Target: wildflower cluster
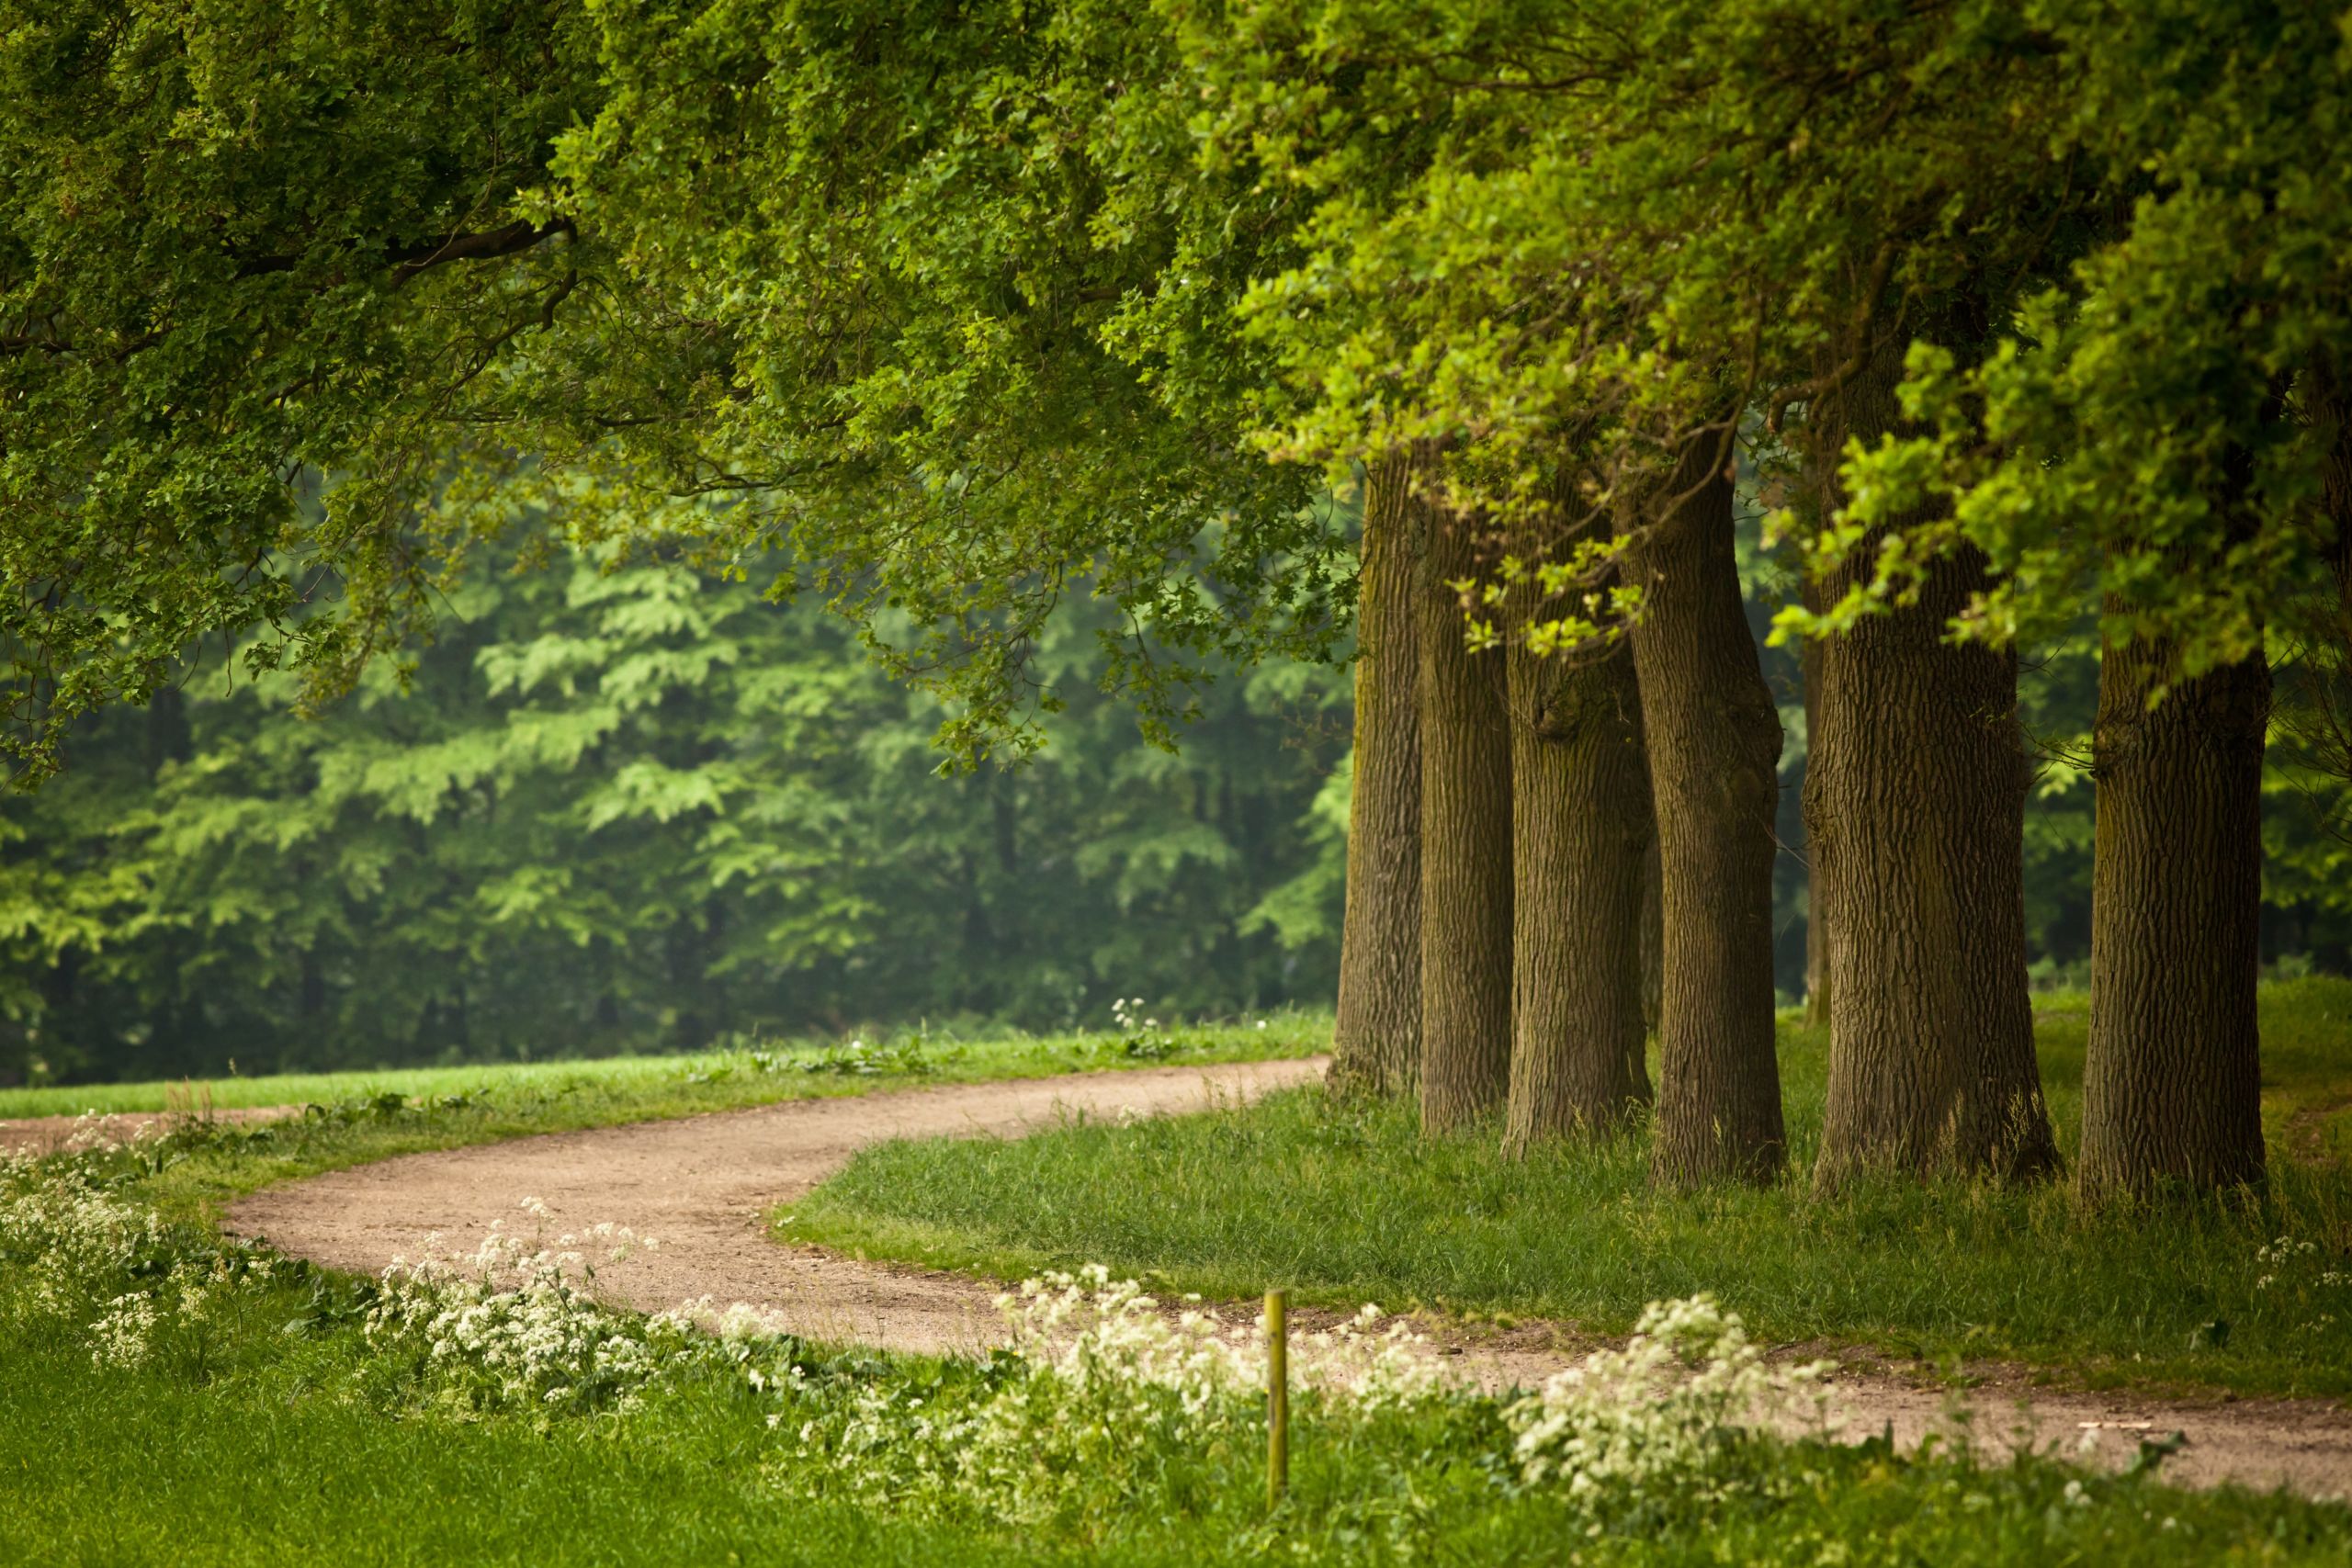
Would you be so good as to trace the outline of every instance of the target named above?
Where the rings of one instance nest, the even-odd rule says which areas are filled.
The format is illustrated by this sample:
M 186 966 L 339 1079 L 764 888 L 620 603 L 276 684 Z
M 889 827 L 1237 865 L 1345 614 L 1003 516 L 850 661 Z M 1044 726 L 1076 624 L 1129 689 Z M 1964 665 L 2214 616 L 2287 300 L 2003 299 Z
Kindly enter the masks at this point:
M 927 1050 L 928 1032 L 919 1032 L 904 1039 L 870 1043 L 862 1037 L 854 1037 L 843 1044 L 815 1050 L 774 1050 L 743 1046 L 684 1070 L 684 1080 L 696 1085 L 724 1081 L 739 1069 L 760 1076 L 787 1073 L 860 1077 L 898 1076 L 922 1077 L 937 1072 L 939 1064 Z M 945 1055 L 951 1059 L 959 1053 L 952 1050 Z
M 12 1288 L 0 1294 L 0 1311 L 27 1318 L 73 1318 L 98 1305 L 97 1316 L 81 1324 L 95 1363 L 134 1367 L 150 1359 L 165 1330 L 200 1330 L 224 1294 L 266 1283 L 276 1265 L 260 1249 L 165 1223 L 152 1208 L 122 1200 L 107 1190 L 102 1179 L 105 1160 L 123 1146 L 96 1133 L 94 1122 L 67 1141 L 68 1153 L 39 1159 L 23 1155 L 0 1155 L 0 1257 Z
M 152 1210 L 118 1201 L 100 1189 L 85 1161 L 70 1158 L 34 1159 L 16 1154 L 0 1157 L 0 1255 L 11 1267 L 23 1289 L 11 1294 L 20 1309 L 45 1315 L 70 1310 L 105 1285 L 156 1273 L 168 1266 L 170 1247 L 164 1225 Z
M 1076 1274 L 1046 1273 L 1001 1299 L 1012 1339 L 968 1384 L 951 1390 L 867 1385 L 798 1426 L 797 1441 L 831 1460 L 831 1474 L 855 1495 L 924 1511 L 1040 1523 L 1148 1489 L 1181 1488 L 1181 1472 L 1199 1456 L 1256 1440 L 1268 1358 L 1262 1323 L 1233 1324 L 1189 1297 L 1172 1316 L 1137 1285 L 1093 1266 Z M 1302 1340 L 1294 1358 L 1307 1408 L 1368 1410 L 1435 1397 L 1441 1383 L 1434 1363 L 1401 1323 L 1381 1331 L 1376 1307 L 1355 1319 Z
M 2313 1241 L 2283 1235 L 2257 1249 L 2255 1261 L 2264 1269 L 2255 1281 L 2256 1292 L 2263 1293 L 2276 1309 L 2289 1313 L 2298 1310 L 2308 1314 L 2299 1327 L 2301 1332 L 2318 1333 L 2336 1324 L 2338 1312 L 2352 1311 L 2352 1266 L 2325 1253 Z
M 588 1409 L 628 1405 L 665 1370 L 696 1359 L 702 1347 L 686 1313 L 641 1317 L 606 1308 L 593 1297 L 594 1254 L 611 1263 L 654 1243 L 623 1227 L 604 1224 L 553 1238 L 517 1235 L 497 1223 L 469 1258 L 445 1258 L 432 1253 L 413 1263 L 399 1258 L 384 1270 L 363 1326 L 369 1344 L 386 1351 L 410 1350 L 455 1401 L 482 1409 L 519 1406 Z M 523 1211 L 544 1221 L 545 1205 L 526 1198 Z
M 1704 1294 L 1649 1304 L 1624 1348 L 1595 1352 L 1509 1408 L 1507 1419 L 1517 1437 L 1512 1455 L 1523 1485 L 1559 1487 L 1589 1504 L 1639 1501 L 1652 1492 L 1669 1492 L 1681 1500 L 1714 1500 L 1744 1489 L 1755 1472 L 1741 1461 L 1752 1431 L 1808 1413 L 1817 1427 L 1826 1424 L 1825 1362 L 1775 1369 L 1749 1339 L 1741 1320 Z
M 1119 1037 L 1114 1054 L 1130 1059 L 1160 1060 L 1173 1054 L 1177 1043 L 1162 1028 L 1159 1018 L 1145 1015 L 1146 1001 L 1141 997 L 1130 998 L 1114 998 L 1111 1005 L 1114 1031 Z

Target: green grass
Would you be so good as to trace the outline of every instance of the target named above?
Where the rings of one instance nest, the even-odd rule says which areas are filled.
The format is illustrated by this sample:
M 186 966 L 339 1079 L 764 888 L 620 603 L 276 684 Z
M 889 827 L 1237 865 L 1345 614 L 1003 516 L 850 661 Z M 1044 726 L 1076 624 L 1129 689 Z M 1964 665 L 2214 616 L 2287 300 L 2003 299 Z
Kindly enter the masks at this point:
M 2067 1562 L 2341 1562 L 2352 1549 L 2352 1511 L 2235 1491 L 2188 1495 L 2143 1480 L 2085 1479 L 2045 1461 L 1984 1470 L 1949 1460 L 1802 1446 L 1766 1449 L 1759 1461 L 1780 1495 L 1708 1505 L 1675 1500 L 1596 1523 L 1553 1494 L 1513 1493 L 1473 1461 L 1486 1416 L 1461 1410 L 1337 1428 L 1308 1419 L 1298 1431 L 1293 1498 L 1269 1519 L 1254 1449 L 1158 1455 L 1147 1487 L 1115 1490 L 1071 1474 L 1070 1524 L 1047 1538 L 972 1518 L 941 1520 L 836 1500 L 828 1460 L 804 1456 L 741 1380 L 701 1377 L 659 1391 L 632 1413 L 553 1418 L 453 1413 L 380 1393 L 391 1374 L 349 1323 L 296 1337 L 284 1325 L 317 1319 L 321 1292 L 335 1294 L 347 1318 L 357 1288 L 294 1280 L 237 1297 L 200 1347 L 177 1339 L 140 1370 L 95 1369 L 71 1322 L 28 1320 L 0 1299 L 0 1562 L 45 1564 L 579 1563 L 1238 1563 L 1273 1557 L 1331 1563 L 1387 1560 L 1386 1540 L 1406 1538 L 1416 1560 L 1453 1562 L 1996 1564 L 2043 1556 Z M 866 1359 L 854 1375 L 952 1400 L 980 1373 L 912 1359 Z
M 175 1217 L 211 1218 L 224 1202 L 266 1185 L 396 1156 L 541 1134 L 723 1111 L 788 1100 L 859 1094 L 882 1088 L 1306 1055 L 1329 1046 L 1329 1014 L 1285 1011 L 1267 1015 L 1265 1023 L 1193 1024 L 1140 1045 L 1116 1032 L 1002 1033 L 965 1040 L 904 1036 L 856 1052 L 832 1045 L 727 1050 L 673 1056 L 234 1079 L 200 1086 L 164 1083 L 0 1092 L 0 1118 L 82 1112 L 160 1111 L 208 1088 L 216 1108 L 307 1104 L 317 1110 L 262 1125 L 219 1123 L 210 1138 L 184 1140 L 147 1194 Z
M 639 1095 L 661 1106 L 688 1099 L 687 1111 L 729 1107 L 784 1097 L 778 1084 L 798 1083 L 803 1092 L 856 1092 L 865 1078 L 855 1073 L 760 1075 L 752 1066 L 753 1047 L 738 1046 L 689 1054 L 121 1083 L 0 1089 L 0 1120 L 62 1115 L 163 1111 L 200 1091 L 218 1109 L 334 1103 L 390 1093 L 416 1099 L 473 1094 L 528 1098 L 592 1093 L 625 1100 Z M 884 1062 L 912 1057 L 949 1082 L 1159 1063 L 1149 1042 L 1130 1052 L 1117 1032 L 1082 1030 L 1044 1034 L 1001 1030 L 966 1037 L 922 1032 L 874 1034 L 868 1049 Z M 1227 1060 L 1312 1054 L 1329 1045 L 1329 1012 L 1284 1010 L 1266 1014 L 1264 1030 L 1250 1022 L 1193 1024 L 1170 1032 L 1165 1041 L 1170 1062 Z M 848 1056 L 849 1042 L 797 1041 L 763 1043 L 758 1051 L 799 1061 Z M 695 1084 L 696 1073 L 715 1084 Z
M 2341 1397 L 2352 1393 L 2352 1288 L 2322 1282 L 2323 1269 L 2352 1270 L 2352 1176 L 2339 1161 L 2352 1083 L 2352 982 L 2311 978 L 2264 989 L 2266 1107 L 2275 1160 L 2271 1192 L 2257 1205 L 2208 1204 L 2132 1214 L 2085 1214 L 2063 1186 L 2023 1190 L 1960 1183 L 1864 1182 L 1827 1201 L 1810 1197 L 1802 1172 L 1818 1141 L 1826 1057 L 1820 1034 L 1783 1023 L 1781 1056 L 1796 1169 L 1777 1188 L 1663 1195 L 1647 1185 L 1644 1140 L 1551 1147 L 1513 1161 L 1486 1134 L 1424 1142 L 1402 1107 L 1331 1104 L 1317 1090 L 1284 1093 L 1249 1109 L 1121 1127 L 1078 1122 L 1033 1139 L 899 1143 L 872 1148 L 778 1222 L 793 1240 L 1008 1277 L 1092 1260 L 1168 1289 L 1238 1298 L 1281 1282 L 1324 1304 L 1432 1308 L 1469 1317 L 1553 1319 L 1589 1333 L 1623 1333 L 1648 1301 L 1711 1290 L 1771 1341 L 1829 1341 L 1930 1363 L 2018 1360 L 2065 1380 Z M 2069 1149 L 2078 1122 L 2086 1008 L 2080 998 L 2052 998 L 2037 1024 L 2052 1108 Z M 2256 1258 L 2263 1244 L 2284 1234 L 2316 1246 L 2283 1269 Z

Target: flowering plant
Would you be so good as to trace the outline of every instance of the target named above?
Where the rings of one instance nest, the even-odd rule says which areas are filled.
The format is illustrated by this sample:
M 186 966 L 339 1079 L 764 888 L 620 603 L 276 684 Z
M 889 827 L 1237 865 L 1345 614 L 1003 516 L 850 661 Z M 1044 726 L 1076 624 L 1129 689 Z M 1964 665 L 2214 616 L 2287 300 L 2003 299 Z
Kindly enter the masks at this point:
M 1831 1363 L 1774 1368 L 1749 1339 L 1740 1318 L 1703 1294 L 1649 1304 L 1623 1348 L 1592 1352 L 1580 1365 L 1559 1371 L 1505 1412 L 1516 1437 L 1513 1456 L 1523 1485 L 1561 1487 L 1580 1500 L 1638 1499 L 1656 1487 L 1668 1486 L 1683 1498 L 1713 1499 L 1738 1489 L 1738 1456 L 1752 1430 L 1808 1412 L 1817 1427 L 1827 1420 L 1822 1381 Z
M 85 1325 L 93 1359 L 98 1365 L 137 1366 L 153 1357 L 164 1330 L 185 1330 L 200 1355 L 206 1316 L 230 1294 L 268 1281 L 276 1262 L 259 1247 L 168 1224 L 151 1207 L 118 1198 L 104 1186 L 102 1162 L 123 1147 L 108 1139 L 76 1134 L 66 1154 L 40 1159 L 21 1153 L 0 1155 L 0 1263 L 9 1267 L 18 1288 L 0 1298 L 0 1310 L 35 1318 L 69 1317 L 96 1303 L 104 1309 Z
M 472 1255 L 448 1259 L 431 1252 L 414 1263 L 399 1258 L 384 1270 L 363 1326 L 371 1346 L 412 1350 L 449 1397 L 481 1409 L 522 1405 L 582 1409 L 628 1404 L 666 1369 L 695 1357 L 689 1319 L 677 1314 L 641 1317 L 605 1307 L 593 1297 L 594 1252 L 609 1263 L 653 1243 L 621 1226 L 604 1224 L 547 1240 L 542 1233 L 524 1238 L 496 1222 Z M 536 1199 L 525 1199 L 523 1210 L 544 1221 L 547 1211 Z

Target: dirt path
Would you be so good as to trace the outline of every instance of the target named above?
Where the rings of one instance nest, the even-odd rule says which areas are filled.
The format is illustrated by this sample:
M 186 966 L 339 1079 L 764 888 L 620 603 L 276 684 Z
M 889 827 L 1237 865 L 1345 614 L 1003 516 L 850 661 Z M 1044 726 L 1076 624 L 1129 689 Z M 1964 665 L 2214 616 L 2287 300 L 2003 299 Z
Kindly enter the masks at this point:
M 811 1249 L 775 1246 L 764 1235 L 768 1211 L 814 1188 L 864 1145 L 890 1139 L 1034 1133 L 1067 1111 L 1097 1117 L 1194 1110 L 1320 1077 L 1320 1059 L 1136 1070 L 940 1087 L 798 1101 L 663 1122 L 636 1123 L 393 1158 L 262 1191 L 232 1207 L 230 1227 L 327 1267 L 374 1274 L 395 1258 L 419 1258 L 435 1235 L 442 1254 L 469 1253 L 494 1221 L 517 1233 L 533 1224 L 517 1207 L 527 1197 L 543 1202 L 548 1236 L 609 1221 L 657 1239 L 659 1247 L 597 1269 L 599 1285 L 614 1299 L 646 1311 L 663 1310 L 707 1296 L 721 1306 L 741 1300 L 774 1314 L 791 1331 L 811 1338 L 935 1354 L 983 1349 L 1000 1337 L 995 1288 L 963 1276 L 871 1266 Z
M 549 1235 L 611 1221 L 658 1239 L 660 1247 L 599 1269 L 599 1282 L 616 1301 L 650 1311 L 704 1299 L 752 1303 L 808 1337 L 917 1352 L 974 1351 L 1001 1341 L 994 1284 L 958 1275 L 871 1264 L 769 1242 L 763 1223 L 771 1207 L 809 1190 L 866 1144 L 900 1137 L 1017 1134 L 1047 1127 L 1058 1114 L 1180 1113 L 1310 1080 L 1323 1070 L 1319 1060 L 1146 1070 L 954 1086 L 814 1100 L 405 1156 L 266 1190 L 232 1207 L 230 1226 L 330 1268 L 374 1273 L 396 1258 L 470 1251 L 495 1221 L 512 1231 L 532 1224 L 517 1208 L 526 1197 L 541 1201 Z M 1978 1444 L 2003 1452 L 2024 1440 L 2073 1452 L 2087 1433 L 2098 1438 L 2094 1459 L 2120 1468 L 2143 1438 L 2186 1432 L 2188 1445 L 2163 1471 L 2176 1483 L 2286 1486 L 2313 1496 L 2352 1496 L 2352 1413 L 2315 1402 L 2249 1401 L 2183 1404 L 2116 1394 L 2029 1390 L 2014 1376 L 1970 1392 L 1963 1404 Z M 1848 1433 L 1866 1437 L 1890 1425 L 1905 1446 L 1949 1426 L 1952 1404 L 1945 1392 L 1883 1373 L 1847 1371 L 1835 1380 Z M 1587 1349 L 1554 1329 L 1520 1329 L 1500 1339 L 1449 1337 L 1440 1325 L 1424 1325 L 1466 1378 L 1489 1387 L 1535 1383 Z

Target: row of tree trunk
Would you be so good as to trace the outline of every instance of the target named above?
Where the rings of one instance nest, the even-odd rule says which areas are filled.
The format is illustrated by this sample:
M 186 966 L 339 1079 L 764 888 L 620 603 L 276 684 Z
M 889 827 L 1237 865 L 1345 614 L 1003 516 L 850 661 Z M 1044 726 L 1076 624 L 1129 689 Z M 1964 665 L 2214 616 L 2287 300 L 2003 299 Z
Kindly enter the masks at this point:
M 1653 1175 L 1664 1184 L 1777 1177 L 1787 1152 L 1775 1050 L 1770 914 L 1781 728 L 1742 604 L 1735 551 L 1731 438 L 1706 432 L 1651 491 L 1579 522 L 1564 500 L 1547 537 L 1512 541 L 1523 558 L 1575 544 L 1578 528 L 1615 528 L 1643 608 L 1623 642 L 1577 656 L 1471 652 L 1458 583 L 1481 576 L 1484 539 L 1428 499 L 1427 457 L 1385 457 L 1366 471 L 1352 811 L 1334 1077 L 1351 1090 L 1417 1096 L 1425 1132 L 1442 1134 L 1500 1112 L 1508 1144 L 1608 1131 L 1653 1104 Z M 1831 1031 L 1827 1100 L 1815 1184 L 1831 1188 L 1866 1171 L 2038 1179 L 2061 1163 L 2041 1087 L 2027 986 L 2022 886 L 2022 816 L 2033 770 L 2017 715 L 2016 656 L 1948 639 L 1945 626 L 1986 583 L 1981 558 L 1939 563 L 1915 600 L 1804 649 L 1810 747 L 1804 807 L 1812 857 L 1807 1006 Z M 2107 650 L 2098 725 L 2093 998 L 2079 1179 L 2094 1196 L 2259 1181 L 2263 1169 L 2254 1016 L 2260 773 L 2269 679 L 2259 658 L 2198 678 L 2152 708 L 2166 650 L 2135 644 Z M 1845 399 L 1846 434 L 1869 439 L 1894 419 L 1891 383 Z M 1656 1034 L 1660 1075 L 1653 1096 L 1644 1046 Z

